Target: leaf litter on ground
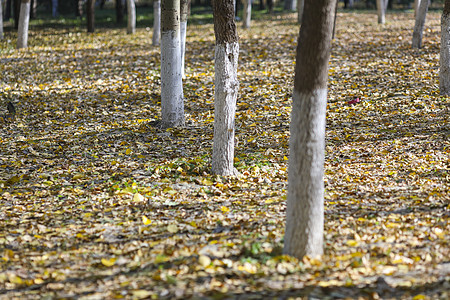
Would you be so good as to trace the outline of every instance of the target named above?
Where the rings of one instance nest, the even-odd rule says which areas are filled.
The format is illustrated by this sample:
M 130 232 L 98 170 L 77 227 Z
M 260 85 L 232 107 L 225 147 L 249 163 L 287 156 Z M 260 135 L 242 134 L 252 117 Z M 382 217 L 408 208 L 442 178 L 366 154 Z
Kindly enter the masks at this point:
M 0 135 L 0 297 L 11 299 L 52 297 L 61 298 L 206 298 L 326 297 L 401 298 L 447 298 L 449 287 L 449 124 L 448 120 L 449 98 L 440 96 L 438 88 L 440 15 L 431 11 L 427 17 L 422 50 L 411 50 L 410 39 L 414 21 L 411 13 L 392 13 L 386 25 L 377 25 L 374 13 L 339 13 L 329 72 L 325 177 L 325 254 L 321 259 L 307 258 L 300 261 L 282 254 L 289 151 L 289 122 L 295 53 L 298 31 L 295 15 L 273 16 L 263 21 L 254 21 L 250 30 L 240 30 L 239 97 L 237 105 L 235 165 L 241 176 L 227 178 L 211 175 L 210 165 L 214 115 L 214 33 L 212 24 L 190 26 L 187 40 L 185 93 L 186 127 L 163 130 L 153 126 L 160 116 L 159 48 L 151 47 L 151 30 L 139 29 L 135 35 L 126 35 L 124 30 L 100 29 L 94 34 L 64 29 L 31 29 L 30 46 L 27 50 L 14 51 L 8 43 L 15 38 L 14 33 L 0 43 L 1 104 L 12 101 L 16 108 L 15 122 L 2 123 Z

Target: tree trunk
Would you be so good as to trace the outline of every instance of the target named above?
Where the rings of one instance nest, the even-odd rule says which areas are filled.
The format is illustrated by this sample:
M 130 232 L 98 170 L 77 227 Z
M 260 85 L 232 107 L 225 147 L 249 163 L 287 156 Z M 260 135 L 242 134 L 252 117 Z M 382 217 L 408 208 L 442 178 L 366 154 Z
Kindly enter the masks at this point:
M 185 78 L 185 55 L 186 39 L 187 23 L 189 7 L 189 0 L 180 0 L 180 27 L 181 49 L 181 70 L 182 78 Z
M 3 38 L 3 11 L 2 7 L 3 9 L 2 1 L 0 0 L 0 40 L 4 39 Z
M 378 19 L 378 23 L 381 24 L 385 24 L 385 1 L 383 0 L 376 0 L 377 9 Z
M 19 22 L 21 6 L 21 0 L 13 0 L 13 7 L 14 19 L 14 23 L 15 29 L 18 29 L 19 27 Z
M 304 6 L 304 1 L 306 0 L 298 0 L 297 5 L 298 18 L 298 22 L 301 26 L 302 21 Z
M 251 22 L 251 14 L 252 4 L 252 0 L 243 0 L 243 7 L 244 5 L 243 12 L 243 28 L 250 28 Z
M 416 18 L 418 11 L 421 0 L 414 0 L 413 9 L 414 7 L 414 18 Z
M 184 114 L 184 107 L 181 68 L 181 49 L 180 26 L 180 0 L 161 0 L 161 26 L 162 30 L 161 37 L 161 99 L 162 127 L 167 128 L 172 127 L 183 126 L 185 121 Z
M 135 0 L 127 0 L 127 11 L 128 15 L 127 32 L 128 34 L 132 34 L 135 33 L 136 27 L 136 13 Z
M 31 0 L 30 17 L 30 19 L 34 19 L 36 17 L 37 9 L 37 4 L 38 0 Z M 1 3 L 1 0 L 0 1 Z
M 123 1 L 121 0 L 116 0 L 116 23 L 119 24 L 123 23 L 124 16 L 124 12 Z
M 81 18 L 83 14 L 83 1 L 81 0 L 75 0 L 76 5 L 75 9 L 76 7 L 75 15 L 76 17 L 80 17 Z
M 95 0 L 88 0 L 87 5 L 87 31 L 91 33 L 93 33 L 95 30 Z
M 6 0 L 5 10 L 4 17 L 5 21 L 9 21 L 9 20 L 11 17 L 11 13 L 12 1 L 14 0 Z
M 336 0 L 305 0 L 304 17 L 298 40 L 290 132 L 291 136 L 290 141 L 289 176 L 286 216 L 286 227 L 284 253 L 301 259 L 305 255 L 314 256 L 321 255 L 323 251 L 324 201 L 324 184 L 323 180 L 324 172 L 325 123 L 328 71 L 328 64 L 330 55 L 332 31 Z
M 440 64 L 440 94 L 450 96 L 450 0 L 445 0 L 444 8 L 441 19 L 441 41 Z
M 238 36 L 235 22 L 234 13 L 233 0 L 224 0 L 220 1 L 213 1 L 213 7 L 214 29 L 216 42 L 215 49 L 215 94 L 214 107 L 215 111 L 213 149 L 212 158 L 212 173 L 225 176 L 230 175 L 237 175 L 237 170 L 233 167 L 234 159 L 235 116 L 239 83 L 237 77 L 237 70 L 239 50 Z
M 29 24 L 30 10 L 30 0 L 23 0 L 21 1 L 20 10 L 20 15 L 19 19 L 17 47 L 18 49 L 27 47 L 28 33 Z
M 283 0 L 285 1 L 284 4 L 284 9 L 289 11 L 293 11 L 297 10 L 297 0 Z
M 58 15 L 58 0 L 52 0 L 52 17 L 57 17 Z
M 425 24 L 426 16 L 427 13 L 430 0 L 422 0 L 420 3 L 419 9 L 415 19 L 415 23 L 412 40 L 412 48 L 421 48 L 422 42 L 423 33 L 423 29 Z
M 159 0 L 155 0 L 153 4 L 154 21 L 153 26 L 153 35 L 152 42 L 154 46 L 159 46 L 160 44 L 160 34 L 161 14 L 161 1 Z

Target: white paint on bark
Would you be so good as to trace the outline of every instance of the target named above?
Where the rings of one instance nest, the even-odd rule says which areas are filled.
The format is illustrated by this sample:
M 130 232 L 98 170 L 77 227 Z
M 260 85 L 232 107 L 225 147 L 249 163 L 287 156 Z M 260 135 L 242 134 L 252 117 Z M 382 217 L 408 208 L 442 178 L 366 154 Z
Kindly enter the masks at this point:
M 441 40 L 440 63 L 440 95 L 446 95 L 450 96 L 450 13 L 445 14 L 447 13 L 443 12 L 441 20 Z
M 419 48 L 422 46 L 423 30 L 425 24 L 426 16 L 427 13 L 430 0 L 422 0 L 420 3 L 418 12 L 415 19 L 415 23 L 412 40 L 412 48 Z
M 286 227 L 284 253 L 297 257 L 322 255 L 323 251 L 324 200 L 324 179 L 325 125 L 327 89 L 320 89 L 307 94 L 303 94 L 295 90 L 293 94 L 293 104 L 290 129 L 290 146 L 288 191 L 286 215 Z
M 376 0 L 377 9 L 378 19 L 378 23 L 381 24 L 385 24 L 385 7 L 386 9 L 385 1 L 383 0 Z
M 135 0 L 127 0 L 127 12 L 128 16 L 127 31 L 128 34 L 132 34 L 135 33 L 136 27 L 136 15 Z
M 297 11 L 298 23 L 301 24 L 302 22 L 303 13 L 304 7 L 304 0 L 298 0 L 297 5 Z
M 414 17 L 416 18 L 418 11 L 421 0 L 414 0 L 414 5 L 413 3 L 414 11 Z
M 243 7 L 244 5 L 243 12 L 243 28 L 250 28 L 251 22 L 251 14 L 252 4 L 252 0 L 243 0 Z
M 159 46 L 160 44 L 160 36 L 161 26 L 160 28 L 161 22 L 161 2 L 160 0 L 156 0 L 153 4 L 154 17 L 153 28 L 153 35 L 152 42 L 154 46 Z
M 284 5 L 284 9 L 286 10 L 293 11 L 297 10 L 297 0 L 285 0 Z
M 19 19 L 17 47 L 18 49 L 27 47 L 28 35 L 29 22 L 30 8 L 30 1 L 25 1 L 27 2 L 22 1 L 20 7 L 20 12 Z
M 182 77 L 184 80 L 185 76 L 185 56 L 186 40 L 187 22 L 180 22 L 180 29 L 181 47 L 181 71 Z
M 226 176 L 239 174 L 233 165 L 234 159 L 234 149 L 236 100 L 238 95 L 239 84 L 237 76 L 237 70 L 239 50 L 239 45 L 237 41 L 233 43 L 219 44 L 215 46 L 215 93 L 214 108 L 215 112 L 214 127 L 214 134 L 212 160 L 212 173 Z
M 183 126 L 185 121 L 184 116 L 184 106 L 181 71 L 181 49 L 180 34 L 179 30 L 162 32 L 161 39 L 161 115 L 163 127 L 170 127 Z
M 0 0 L 0 40 L 3 39 L 3 15 L 2 4 L 2 0 Z

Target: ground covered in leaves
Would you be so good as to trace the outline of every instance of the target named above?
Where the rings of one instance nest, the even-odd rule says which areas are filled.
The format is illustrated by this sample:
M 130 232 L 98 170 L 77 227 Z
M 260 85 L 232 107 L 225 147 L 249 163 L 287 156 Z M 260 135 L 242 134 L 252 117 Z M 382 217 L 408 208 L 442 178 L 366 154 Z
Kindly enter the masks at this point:
M 184 85 L 187 124 L 185 128 L 162 130 L 151 125 L 160 115 L 159 48 L 151 46 L 152 29 L 139 28 L 135 35 L 126 35 L 125 29 L 98 29 L 96 34 L 86 34 L 84 28 L 67 29 L 31 28 L 28 50 L 14 50 L 15 34 L 9 31 L 0 45 L 0 88 L 1 114 L 6 113 L 6 101 L 13 101 L 18 110 L 14 123 L 2 122 L 0 135 L 0 299 L 52 298 L 235 298 L 252 299 L 299 296 L 322 298 L 449 298 L 449 230 L 449 99 L 438 95 L 440 15 L 433 11 L 427 17 L 422 50 L 410 50 L 413 21 L 412 13 L 388 14 L 386 25 L 377 25 L 375 13 L 339 13 L 330 67 L 325 176 L 325 255 L 320 259 L 305 258 L 301 261 L 282 255 L 287 177 L 289 126 L 295 50 L 299 26 L 295 22 L 295 15 L 271 16 L 266 20 L 253 22 L 250 31 L 239 28 L 241 52 L 239 61 L 240 95 L 238 100 L 236 166 L 242 176 L 227 178 L 210 175 L 210 167 L 213 127 L 214 34 L 212 25 L 191 25 L 188 30 L 186 79 Z M 356 96 L 363 101 L 349 105 Z

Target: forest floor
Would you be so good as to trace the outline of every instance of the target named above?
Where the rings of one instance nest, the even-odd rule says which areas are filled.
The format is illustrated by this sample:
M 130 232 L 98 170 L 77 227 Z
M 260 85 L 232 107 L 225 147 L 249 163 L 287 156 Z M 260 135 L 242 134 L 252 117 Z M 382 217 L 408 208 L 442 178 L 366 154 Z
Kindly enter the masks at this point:
M 282 299 L 292 297 L 329 298 L 379 298 L 448 299 L 450 287 L 449 164 L 449 98 L 440 96 L 438 84 L 440 40 L 440 14 L 431 11 L 427 17 L 422 50 L 410 49 L 413 20 L 412 13 L 387 14 L 387 25 L 377 25 L 375 13 L 340 13 L 337 28 L 331 57 L 327 119 L 325 177 L 325 255 L 320 259 L 306 258 L 300 261 L 282 254 L 287 177 L 289 126 L 296 43 L 299 29 L 294 15 L 273 16 L 264 21 L 253 21 L 251 30 L 242 30 L 239 22 L 240 48 L 239 69 L 240 91 L 236 121 L 237 146 L 235 164 L 241 176 L 226 178 L 210 174 L 213 127 L 214 34 L 212 24 L 189 26 L 187 40 L 185 94 L 186 128 L 162 130 L 151 126 L 160 117 L 160 49 L 151 45 L 152 29 L 140 28 L 135 35 L 127 35 L 124 29 L 98 29 L 95 34 L 87 34 L 84 28 L 31 28 L 28 49 L 15 51 L 15 35 L 10 31 L 0 43 L 0 90 L 1 114 L 5 114 L 7 101 L 13 101 L 17 108 L 16 121 L 0 123 L 0 299 L 46 299 L 53 298 L 100 299 L 105 298 L 150 299 L 197 298 Z M 355 96 L 363 100 L 358 104 L 348 104 Z

